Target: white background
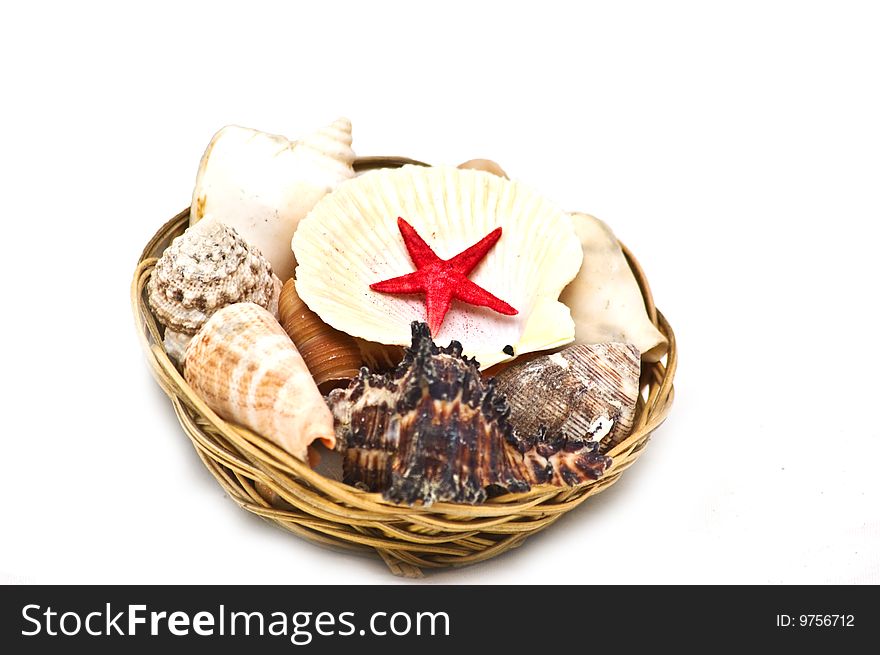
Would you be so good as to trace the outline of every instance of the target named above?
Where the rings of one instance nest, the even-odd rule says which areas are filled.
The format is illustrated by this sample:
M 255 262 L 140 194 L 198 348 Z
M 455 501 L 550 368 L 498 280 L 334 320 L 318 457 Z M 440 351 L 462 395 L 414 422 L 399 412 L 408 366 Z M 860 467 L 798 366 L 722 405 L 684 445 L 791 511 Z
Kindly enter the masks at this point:
M 143 245 L 166 219 L 188 205 L 200 155 L 217 128 L 232 122 L 294 137 L 343 115 L 352 119 L 357 154 L 402 154 L 439 164 L 486 156 L 565 207 L 603 217 L 641 260 L 659 305 L 677 331 L 681 359 L 672 414 L 622 480 L 514 551 L 478 566 L 435 573 L 419 583 L 880 583 L 880 416 L 877 411 L 880 177 L 880 17 L 875 4 L 834 2 L 636 3 L 470 2 L 457 3 L 143 3 L 140 7 L 82 2 L 0 9 L 0 163 L 2 227 L 2 448 L 0 452 L 0 581 L 107 583 L 397 583 L 380 561 L 328 551 L 272 527 L 235 506 L 203 467 L 149 372 L 137 340 L 127 295 L 130 278 Z

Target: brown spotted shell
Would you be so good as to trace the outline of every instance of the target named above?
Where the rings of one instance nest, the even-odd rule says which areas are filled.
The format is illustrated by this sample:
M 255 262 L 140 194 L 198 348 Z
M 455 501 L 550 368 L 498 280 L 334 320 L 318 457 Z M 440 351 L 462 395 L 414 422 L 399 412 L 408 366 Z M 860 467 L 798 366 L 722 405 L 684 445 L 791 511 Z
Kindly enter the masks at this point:
M 148 301 L 158 321 L 174 332 L 191 335 L 195 334 L 214 312 L 228 305 L 239 302 L 252 302 L 276 314 L 280 282 L 274 275 L 269 263 L 258 250 L 249 246 L 234 229 L 216 222 L 201 222 L 188 229 L 172 243 L 158 260 L 148 284 Z
M 333 389 L 348 385 L 363 363 L 360 349 L 352 337 L 329 326 L 305 305 L 296 292 L 294 279 L 290 279 L 283 285 L 279 299 L 279 321 L 298 349 L 322 394 L 326 394 Z
M 564 438 L 579 442 L 591 441 L 602 444 L 600 450 L 604 452 L 627 437 L 632 429 L 639 390 L 640 356 L 634 345 L 621 343 L 581 344 L 568 347 L 556 353 L 513 364 L 501 371 L 495 378 L 499 392 L 506 396 L 510 409 L 509 419 L 516 434 L 527 440 L 543 430 L 546 444 Z

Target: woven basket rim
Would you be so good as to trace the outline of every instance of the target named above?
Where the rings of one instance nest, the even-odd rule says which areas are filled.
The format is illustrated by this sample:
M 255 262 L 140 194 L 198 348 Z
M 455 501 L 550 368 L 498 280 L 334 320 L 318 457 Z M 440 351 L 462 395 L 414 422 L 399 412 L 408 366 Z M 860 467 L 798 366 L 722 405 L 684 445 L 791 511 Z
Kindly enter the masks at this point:
M 384 500 L 380 493 L 365 492 L 320 474 L 259 435 L 221 419 L 194 393 L 163 349 L 160 329 L 147 304 L 144 290 L 158 255 L 188 225 L 189 207 L 164 223 L 142 250 L 131 285 L 131 300 L 139 337 L 154 377 L 171 401 L 180 422 L 202 460 L 230 496 L 244 508 L 285 529 L 325 545 L 377 552 L 395 574 L 418 576 L 421 568 L 469 564 L 489 558 L 517 545 L 529 535 L 548 526 L 566 512 L 613 483 L 635 461 L 653 431 L 667 418 L 674 397 L 673 380 L 677 363 L 675 337 L 670 325 L 656 308 L 645 274 L 631 252 L 621 243 L 621 248 L 638 282 L 650 319 L 670 341 L 665 363 L 643 364 L 641 393 L 633 432 L 607 454 L 613 459 L 610 469 L 601 480 L 565 488 L 537 484 L 529 492 L 496 496 L 477 506 L 440 502 L 428 506 L 401 506 Z M 357 171 L 408 164 L 428 165 L 408 157 L 360 157 L 355 163 Z

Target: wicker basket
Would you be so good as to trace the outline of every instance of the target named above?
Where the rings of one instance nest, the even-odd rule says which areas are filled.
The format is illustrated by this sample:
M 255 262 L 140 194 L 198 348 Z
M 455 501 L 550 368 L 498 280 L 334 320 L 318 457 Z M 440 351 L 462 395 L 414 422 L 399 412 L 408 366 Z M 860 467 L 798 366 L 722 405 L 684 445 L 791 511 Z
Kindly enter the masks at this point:
M 394 574 L 420 578 L 423 569 L 466 565 L 489 559 L 521 544 L 530 535 L 544 529 L 591 496 L 611 486 L 638 457 L 653 431 L 661 424 L 669 412 L 673 398 L 673 378 L 676 366 L 676 345 L 671 327 L 655 307 L 644 273 L 624 245 L 623 250 L 641 288 L 650 318 L 670 340 L 667 361 L 643 366 L 635 426 L 630 436 L 608 453 L 614 462 L 602 479 L 567 488 L 539 486 L 526 493 L 501 495 L 477 506 L 437 503 L 428 508 L 399 506 L 384 501 L 379 493 L 369 493 L 322 476 L 260 436 L 221 419 L 195 394 L 162 348 L 162 333 L 146 301 L 145 287 L 159 255 L 188 225 L 188 208 L 167 222 L 144 248 L 130 290 L 138 331 L 155 378 L 170 399 L 179 420 L 202 461 L 233 500 L 243 508 L 295 534 L 328 546 L 380 555 Z M 357 159 L 355 170 L 419 163 L 405 158 L 373 157 Z

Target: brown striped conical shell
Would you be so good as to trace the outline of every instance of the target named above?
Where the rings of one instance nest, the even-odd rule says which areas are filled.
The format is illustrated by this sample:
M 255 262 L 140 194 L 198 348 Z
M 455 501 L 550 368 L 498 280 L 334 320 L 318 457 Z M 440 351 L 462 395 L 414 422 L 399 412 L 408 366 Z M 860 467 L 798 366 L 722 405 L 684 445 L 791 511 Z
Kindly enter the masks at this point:
M 496 376 L 497 390 L 507 398 L 511 412 L 509 418 L 516 434 L 526 437 L 537 434 L 543 428 L 548 440 L 561 436 L 579 441 L 592 441 L 601 443 L 600 451 L 604 452 L 627 437 L 632 429 L 639 390 L 640 356 L 634 345 L 621 343 L 581 344 L 568 347 L 554 354 L 546 355 L 521 363 L 515 362 Z
M 332 448 L 335 444 L 333 418 L 298 351 L 276 319 L 268 311 L 253 303 L 237 303 L 218 310 L 205 324 L 186 349 L 185 378 L 200 397 L 222 418 L 242 425 L 274 442 L 291 454 L 305 461 L 307 457 L 307 446 L 319 439 Z
M 360 350 L 352 337 L 331 327 L 322 321 L 297 295 L 294 280 L 290 279 L 283 285 L 279 301 L 279 314 L 281 325 L 298 349 L 322 394 L 328 393 L 335 388 L 346 386 L 357 373 L 363 362 Z

